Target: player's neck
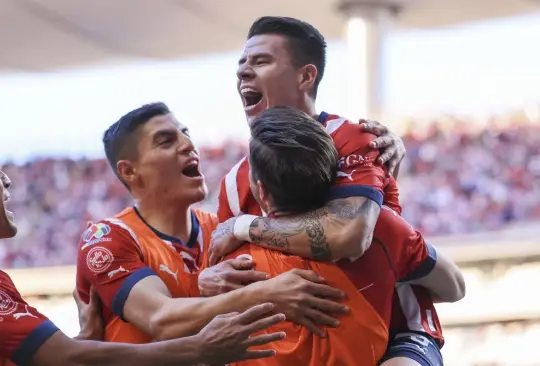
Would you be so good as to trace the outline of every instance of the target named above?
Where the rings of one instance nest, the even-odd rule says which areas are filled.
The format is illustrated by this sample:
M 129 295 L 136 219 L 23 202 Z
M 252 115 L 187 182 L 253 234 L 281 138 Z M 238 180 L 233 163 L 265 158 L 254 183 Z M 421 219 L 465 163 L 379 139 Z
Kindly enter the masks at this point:
M 192 228 L 191 213 L 190 205 L 161 205 L 149 204 L 144 201 L 138 201 L 136 204 L 137 210 L 146 223 L 156 230 L 164 234 L 178 238 L 185 242 L 189 240 Z
M 298 108 L 315 119 L 318 117 L 318 114 L 315 107 L 315 102 L 314 100 L 310 98 L 306 98 L 306 99 L 303 104 L 302 108 Z

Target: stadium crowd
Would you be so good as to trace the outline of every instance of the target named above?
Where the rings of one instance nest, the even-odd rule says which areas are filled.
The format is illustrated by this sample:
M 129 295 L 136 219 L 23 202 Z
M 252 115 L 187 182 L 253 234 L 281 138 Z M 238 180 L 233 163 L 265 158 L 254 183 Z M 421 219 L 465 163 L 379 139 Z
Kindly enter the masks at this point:
M 511 222 L 540 218 L 540 126 L 533 124 L 513 124 L 502 129 L 493 126 L 473 132 L 466 123 L 456 123 L 444 128 L 436 122 L 428 128 L 417 129 L 410 127 L 403 137 L 409 152 L 400 173 L 399 183 L 404 214 L 414 227 L 428 235 L 445 235 L 497 229 Z M 111 216 L 131 204 L 126 190 L 115 178 L 106 160 L 39 159 L 20 165 L 6 164 L 2 168 L 13 180 L 11 207 L 17 214 L 19 233 L 16 239 L 6 241 L 0 249 L 0 265 L 4 268 L 14 268 L 74 264 L 78 239 L 87 221 Z M 203 169 L 211 195 L 200 207 L 215 212 L 220 179 L 246 153 L 246 146 L 228 141 L 220 148 L 204 148 L 200 150 Z M 419 135 L 411 131 L 423 131 Z

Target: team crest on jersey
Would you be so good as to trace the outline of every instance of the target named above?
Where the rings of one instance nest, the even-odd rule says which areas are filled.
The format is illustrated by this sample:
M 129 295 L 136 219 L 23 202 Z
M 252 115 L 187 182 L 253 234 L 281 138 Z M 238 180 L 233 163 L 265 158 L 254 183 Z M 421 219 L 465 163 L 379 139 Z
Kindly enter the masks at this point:
M 114 257 L 111 251 L 106 248 L 102 247 L 95 247 L 90 250 L 87 255 L 86 259 L 87 267 L 93 272 L 97 274 L 104 272 L 110 267 L 113 262 Z
M 0 290 L 0 316 L 5 316 L 13 314 L 17 308 L 17 303 L 13 301 L 11 297 L 5 292 Z
M 85 243 L 81 248 L 81 251 L 88 247 L 94 244 L 106 241 L 111 241 L 111 238 L 105 237 L 112 231 L 109 225 L 102 223 L 98 223 L 90 226 L 83 234 L 82 239 Z

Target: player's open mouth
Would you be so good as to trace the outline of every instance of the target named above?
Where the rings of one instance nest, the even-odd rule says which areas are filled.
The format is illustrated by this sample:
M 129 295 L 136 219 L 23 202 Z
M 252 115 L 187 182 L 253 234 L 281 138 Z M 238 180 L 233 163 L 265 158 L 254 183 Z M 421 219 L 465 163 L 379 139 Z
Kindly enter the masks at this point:
M 182 174 L 190 178 L 202 178 L 202 175 L 199 169 L 199 163 L 198 159 L 190 159 L 182 171 Z
M 240 90 L 243 99 L 244 105 L 245 110 L 248 111 L 256 108 L 261 102 L 263 98 L 263 94 L 254 89 L 245 87 Z

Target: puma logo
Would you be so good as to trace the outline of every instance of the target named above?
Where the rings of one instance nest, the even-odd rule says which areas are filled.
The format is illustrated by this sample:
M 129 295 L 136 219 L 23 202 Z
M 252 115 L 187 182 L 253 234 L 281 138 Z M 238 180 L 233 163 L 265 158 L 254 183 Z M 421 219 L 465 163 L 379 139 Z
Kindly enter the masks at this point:
M 353 181 L 352 175 L 353 175 L 356 170 L 357 169 L 353 170 L 350 174 L 344 173 L 346 172 L 338 171 L 337 173 L 337 177 L 346 177 L 351 181 Z
M 28 309 L 28 305 L 25 305 L 25 313 L 17 313 L 13 314 L 13 317 L 17 320 L 22 317 L 28 316 L 29 317 L 37 318 L 38 317 L 30 313 Z
M 167 266 L 163 264 L 162 263 L 159 267 L 159 270 L 162 272 L 164 272 L 170 275 L 174 278 L 178 285 L 178 271 L 174 272 Z
M 121 272 L 129 272 L 129 270 L 127 270 L 121 266 L 117 269 L 113 270 L 109 272 L 108 271 L 108 276 L 110 279 L 115 275 Z

